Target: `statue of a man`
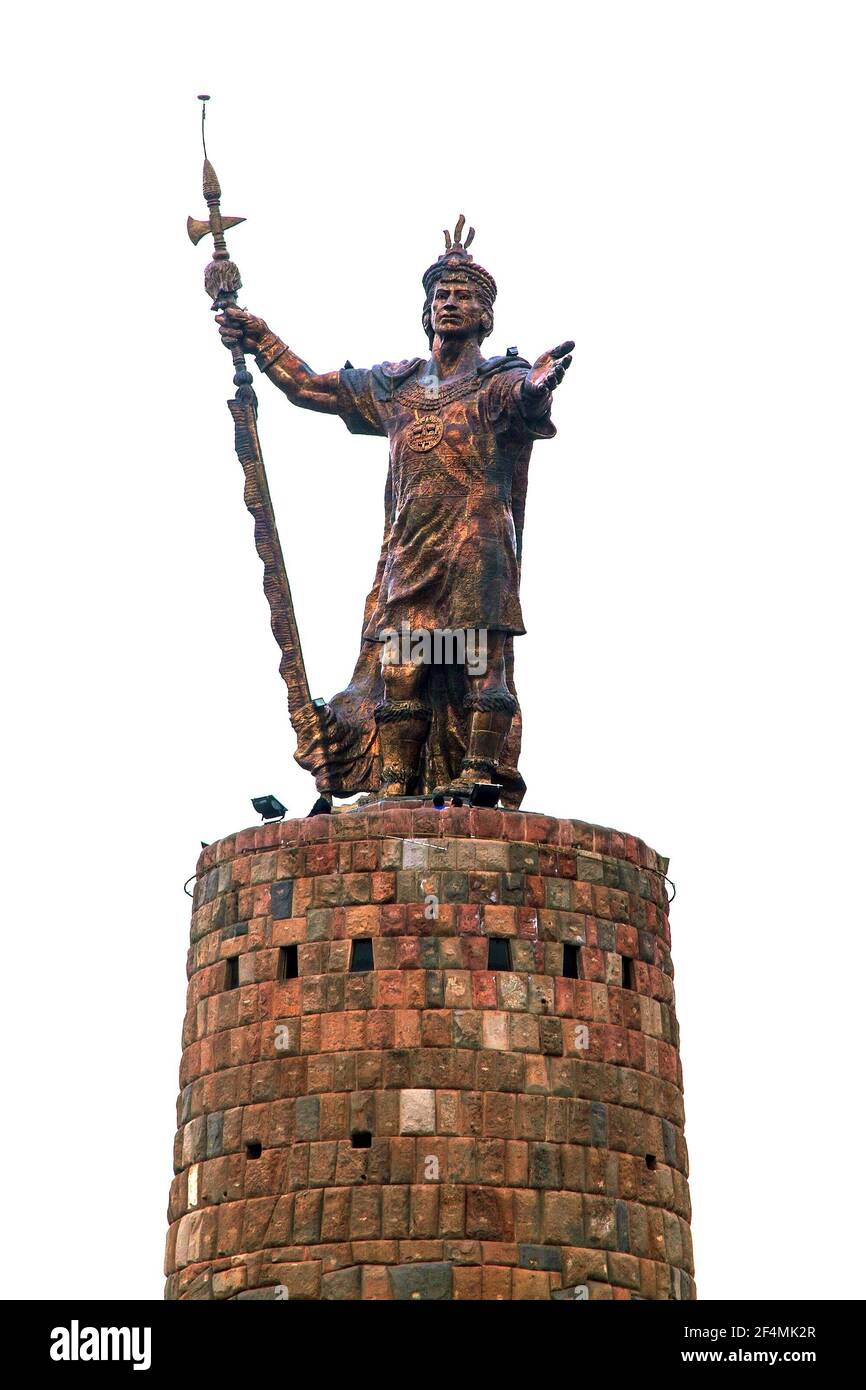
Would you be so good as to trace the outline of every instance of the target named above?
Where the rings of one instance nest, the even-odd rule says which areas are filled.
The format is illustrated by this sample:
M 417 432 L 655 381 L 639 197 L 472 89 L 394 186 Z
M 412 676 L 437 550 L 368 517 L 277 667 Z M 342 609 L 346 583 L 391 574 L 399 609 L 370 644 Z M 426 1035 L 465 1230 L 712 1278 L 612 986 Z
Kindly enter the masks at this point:
M 529 364 L 511 348 L 504 357 L 483 358 L 480 345 L 493 329 L 494 279 L 468 252 L 475 230 L 462 242 L 462 215 L 443 255 L 425 272 L 422 322 L 430 347 L 430 357 L 317 374 L 258 318 L 233 306 L 217 317 L 224 342 L 255 354 L 258 367 L 298 406 L 340 416 L 352 433 L 388 436 L 390 447 L 384 538 L 376 577 L 366 605 L 360 655 L 349 688 L 329 702 L 329 728 L 299 728 L 298 762 L 315 772 L 319 790 L 345 796 L 364 790 L 391 797 L 444 790 L 467 791 L 478 782 L 499 782 L 505 805 L 519 805 L 525 786 L 517 768 L 521 723 L 513 682 L 513 636 L 525 633 L 519 597 L 521 544 L 528 464 L 534 439 L 552 437 L 551 396 L 570 364 L 573 342 L 566 341 Z M 461 633 L 475 661 L 430 661 L 428 652 L 445 648 L 412 643 L 418 634 Z

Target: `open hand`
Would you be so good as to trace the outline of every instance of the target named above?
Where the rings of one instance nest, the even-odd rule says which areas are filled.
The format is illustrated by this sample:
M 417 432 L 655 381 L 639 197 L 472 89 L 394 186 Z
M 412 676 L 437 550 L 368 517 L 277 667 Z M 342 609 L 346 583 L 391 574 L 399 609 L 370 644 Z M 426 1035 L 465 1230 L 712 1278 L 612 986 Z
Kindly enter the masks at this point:
M 263 319 L 253 316 L 245 310 L 230 304 L 220 313 L 215 315 L 223 345 L 230 349 L 239 342 L 244 353 L 255 353 L 259 351 L 263 336 L 269 332 L 268 326 Z
M 539 403 L 547 392 L 552 392 L 558 385 L 572 362 L 571 354 L 575 346 L 574 341 L 568 340 L 538 357 L 523 383 L 524 396 L 531 402 Z

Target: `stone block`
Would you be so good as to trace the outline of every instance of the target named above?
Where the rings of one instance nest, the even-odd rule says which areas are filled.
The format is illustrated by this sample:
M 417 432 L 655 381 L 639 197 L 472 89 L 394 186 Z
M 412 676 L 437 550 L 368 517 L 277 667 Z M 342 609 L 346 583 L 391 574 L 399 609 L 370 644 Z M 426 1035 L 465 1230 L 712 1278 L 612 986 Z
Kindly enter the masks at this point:
M 400 1096 L 400 1133 L 406 1135 L 429 1135 L 435 1133 L 436 1110 L 435 1091 L 431 1089 L 419 1089 L 402 1089 Z
M 412 1301 L 443 1301 L 452 1299 L 452 1266 L 444 1261 L 433 1263 L 416 1263 L 391 1267 L 388 1272 L 393 1298 L 397 1300 Z

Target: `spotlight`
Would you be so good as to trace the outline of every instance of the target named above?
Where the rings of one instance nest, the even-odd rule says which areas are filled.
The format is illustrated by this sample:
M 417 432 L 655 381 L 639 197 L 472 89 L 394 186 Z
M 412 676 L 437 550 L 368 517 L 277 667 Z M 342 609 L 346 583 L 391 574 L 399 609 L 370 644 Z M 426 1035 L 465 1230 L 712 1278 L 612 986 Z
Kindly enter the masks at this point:
M 307 817 L 311 817 L 324 814 L 330 814 L 332 809 L 332 804 L 329 795 L 320 795 L 317 799 Z
M 438 810 L 445 808 L 445 796 L 440 792 L 434 794 L 432 800 L 433 807 Z
M 261 815 L 263 821 L 282 820 L 288 810 L 274 795 L 268 795 L 262 797 L 252 798 L 252 804 L 255 811 Z
M 498 804 L 502 790 L 502 784 L 484 783 L 476 783 L 473 788 L 470 799 L 470 805 L 480 807 L 493 808 Z

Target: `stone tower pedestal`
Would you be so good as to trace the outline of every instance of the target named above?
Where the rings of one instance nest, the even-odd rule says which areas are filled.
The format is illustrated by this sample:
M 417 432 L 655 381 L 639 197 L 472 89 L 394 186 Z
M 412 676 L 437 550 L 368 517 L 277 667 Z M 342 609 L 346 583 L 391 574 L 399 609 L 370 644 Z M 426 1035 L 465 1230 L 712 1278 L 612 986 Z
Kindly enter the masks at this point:
M 514 811 L 448 808 L 408 800 L 244 830 L 204 849 L 197 869 L 166 1266 L 168 1298 L 349 1299 L 692 1299 L 694 1291 L 682 1091 L 664 872 L 668 862 L 631 836 L 579 822 Z

